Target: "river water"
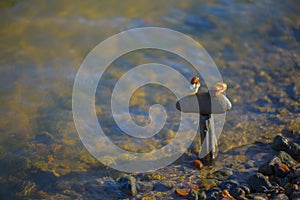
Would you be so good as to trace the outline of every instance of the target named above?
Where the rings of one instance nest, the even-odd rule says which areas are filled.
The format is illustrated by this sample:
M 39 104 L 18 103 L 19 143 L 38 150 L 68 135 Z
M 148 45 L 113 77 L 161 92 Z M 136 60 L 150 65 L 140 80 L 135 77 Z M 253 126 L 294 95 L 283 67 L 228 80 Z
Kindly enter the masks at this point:
M 131 28 L 152 26 L 168 28 L 187 34 L 200 43 L 212 57 L 221 72 L 223 79 L 228 85 L 227 95 L 234 105 L 228 113 L 219 146 L 219 154 L 215 167 L 244 164 L 250 168 L 258 166 L 265 158 L 265 153 L 268 149 L 267 145 L 277 133 L 283 133 L 299 142 L 296 137 L 300 130 L 300 14 L 300 3 L 292 0 L 284 1 L 221 0 L 205 1 L 116 1 L 22 1 L 12 0 L 0 2 L 0 32 L 1 36 L 0 49 L 0 85 L 1 113 L 0 128 L 1 132 L 0 159 L 0 199 L 51 197 L 59 199 L 69 182 L 89 181 L 93 179 L 113 176 L 114 172 L 104 166 L 90 155 L 82 144 L 76 131 L 72 115 L 72 92 L 74 80 L 81 63 L 87 55 L 95 46 L 108 37 Z M 125 72 L 135 65 L 155 60 L 163 62 L 177 69 L 185 69 L 181 72 L 190 77 L 194 75 L 194 70 L 178 57 L 153 51 L 148 51 L 125 56 L 112 64 L 118 68 L 113 69 L 102 81 L 109 87 Z M 137 91 L 131 102 L 131 113 L 138 123 L 143 124 L 147 123 L 148 103 L 158 102 L 171 109 L 174 105 L 167 91 L 162 92 L 156 88 L 145 88 Z M 118 141 L 119 135 L 107 112 L 108 108 L 101 104 L 100 95 L 110 94 L 110 89 L 103 88 L 95 101 L 101 105 L 96 107 L 98 116 L 112 137 L 126 149 L 139 147 L 127 147 L 123 140 Z M 177 125 L 168 120 L 171 134 Z M 148 144 L 147 149 L 157 145 L 165 145 L 164 141 L 158 144 Z M 102 199 L 102 192 L 98 192 L 95 197 Z M 72 199 L 72 188 L 67 195 Z

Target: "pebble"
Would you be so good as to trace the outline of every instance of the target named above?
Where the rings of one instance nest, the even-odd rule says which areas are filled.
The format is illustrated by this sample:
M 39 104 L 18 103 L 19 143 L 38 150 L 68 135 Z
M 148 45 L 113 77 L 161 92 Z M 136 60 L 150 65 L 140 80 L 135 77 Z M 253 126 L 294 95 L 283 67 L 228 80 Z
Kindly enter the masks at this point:
M 229 178 L 233 173 L 231 169 L 227 168 L 223 168 L 221 169 L 220 169 L 212 173 L 212 178 L 215 178 L 219 180 L 225 180 Z
M 277 163 L 281 162 L 280 158 L 276 156 L 274 157 L 270 160 L 259 167 L 258 172 L 263 173 L 261 174 L 267 175 L 269 176 L 273 174 L 273 169 L 276 163 Z
M 256 173 L 248 178 L 247 182 L 253 191 L 258 192 L 262 192 L 260 193 L 268 192 L 271 188 L 272 190 L 272 186 L 271 184 L 264 175 L 260 173 Z
M 134 196 L 137 194 L 136 184 L 135 182 L 135 178 L 132 176 L 122 176 L 117 179 L 117 184 L 120 190 L 129 195 Z
M 289 167 L 291 168 L 292 167 L 296 165 L 297 163 L 297 161 L 296 161 L 287 153 L 283 151 L 280 151 L 278 156 L 281 161 Z

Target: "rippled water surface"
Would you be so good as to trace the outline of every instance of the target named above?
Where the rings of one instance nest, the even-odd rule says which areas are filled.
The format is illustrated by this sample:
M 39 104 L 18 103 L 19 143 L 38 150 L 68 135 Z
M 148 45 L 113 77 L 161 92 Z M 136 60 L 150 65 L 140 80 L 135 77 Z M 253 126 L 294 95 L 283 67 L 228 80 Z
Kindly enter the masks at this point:
M 273 1 L 269 0 L 257 1 L 248 0 L 180 1 L 56 1 L 0 1 L 0 69 L 1 129 L 0 162 L 0 199 L 29 198 L 90 198 L 86 194 L 89 186 L 94 189 L 93 181 L 107 177 L 116 177 L 118 172 L 107 168 L 93 158 L 86 150 L 80 140 L 75 128 L 72 115 L 72 92 L 75 75 L 86 55 L 99 43 L 108 37 L 125 30 L 138 27 L 155 26 L 168 28 L 179 31 L 190 36 L 201 43 L 216 63 L 228 87 L 227 94 L 234 107 L 228 112 L 220 144 L 220 152 L 215 167 L 244 164 L 246 168 L 257 167 L 264 157 L 268 148 L 266 144 L 278 133 L 283 133 L 299 142 L 298 137 L 300 129 L 300 4 L 296 1 Z M 133 52 L 123 56 L 112 64 L 106 74 L 101 80 L 103 85 L 98 87 L 96 95 L 96 112 L 99 119 L 114 140 L 124 149 L 140 152 L 163 146 L 174 137 L 174 132 L 177 128 L 179 112 L 174 109 L 175 99 L 170 90 L 147 86 L 141 88 L 135 92 L 131 100 L 131 113 L 134 120 L 142 126 L 148 123 L 148 107 L 154 103 L 162 103 L 173 116 L 167 120 L 167 126 L 161 135 L 157 136 L 157 143 L 146 141 L 142 146 L 137 143 L 132 146 L 128 145 L 111 119 L 110 111 L 102 97 L 110 94 L 114 84 L 124 73 L 136 65 L 153 62 L 166 64 L 178 70 L 187 77 L 192 77 L 195 71 L 186 61 L 165 52 L 148 50 L 143 52 Z M 100 192 L 88 192 L 94 199 L 114 198 L 107 189 L 97 188 Z M 85 192 L 72 183 L 86 183 Z M 167 168 L 162 173 L 170 173 Z M 175 165 L 181 165 L 180 160 Z

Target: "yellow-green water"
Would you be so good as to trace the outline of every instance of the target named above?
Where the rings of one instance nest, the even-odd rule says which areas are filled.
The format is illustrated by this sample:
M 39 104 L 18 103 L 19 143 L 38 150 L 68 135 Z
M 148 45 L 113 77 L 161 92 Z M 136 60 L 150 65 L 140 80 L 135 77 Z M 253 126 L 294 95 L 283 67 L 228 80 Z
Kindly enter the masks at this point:
M 232 110 L 228 112 L 220 144 L 220 153 L 215 166 L 224 166 L 228 163 L 237 164 L 250 160 L 259 163 L 263 156 L 254 151 L 256 141 L 268 143 L 276 133 L 300 133 L 300 97 L 300 4 L 295 1 L 253 1 L 249 0 L 197 1 L 56 1 L 1 1 L 0 6 L 0 86 L 1 117 L 0 124 L 1 135 L 0 146 L 0 196 L 6 199 L 26 196 L 20 187 L 23 182 L 30 181 L 38 185 L 36 190 L 28 195 L 42 195 L 37 192 L 43 191 L 50 195 L 59 194 L 63 192 L 56 184 L 60 181 L 86 181 L 91 178 L 109 176 L 112 172 L 104 167 L 86 151 L 76 132 L 72 116 L 72 90 L 76 73 L 85 56 L 100 42 L 112 35 L 131 28 L 150 26 L 166 27 L 185 33 L 201 43 L 217 64 L 224 80 L 228 85 L 227 95 L 233 104 Z M 149 52 L 148 54 L 125 56 L 113 65 L 120 67 L 108 75 L 107 79 L 116 79 L 132 66 L 150 61 L 157 55 L 156 61 L 164 62 L 176 68 L 187 68 L 184 72 L 186 76 L 193 76 L 194 71 L 181 59 L 165 54 Z M 158 100 L 171 109 L 173 104 L 166 91 L 155 96 L 146 93 L 156 91 L 147 88 L 137 91 L 131 102 L 134 107 Z M 107 107 L 99 105 L 97 111 L 107 129 L 113 132 L 117 132 L 116 128 L 110 126 L 109 117 L 105 118 Z M 143 117 L 144 107 L 133 109 L 133 117 L 142 124 L 148 119 Z M 169 124 L 171 128 L 177 127 L 171 118 Z M 149 143 L 147 148 L 151 149 L 153 145 L 162 145 Z M 124 148 L 132 149 L 121 142 Z M 96 102 L 101 103 L 96 94 Z M 101 191 L 97 197 L 101 200 Z M 104 90 L 101 94 L 110 93 Z

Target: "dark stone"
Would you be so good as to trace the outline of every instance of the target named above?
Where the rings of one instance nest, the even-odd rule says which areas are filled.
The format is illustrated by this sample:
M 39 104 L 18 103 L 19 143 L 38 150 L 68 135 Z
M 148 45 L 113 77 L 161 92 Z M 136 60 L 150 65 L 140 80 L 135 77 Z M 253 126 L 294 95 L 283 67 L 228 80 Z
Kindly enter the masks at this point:
M 43 132 L 37 135 L 36 136 L 35 138 L 36 142 L 41 143 L 47 144 L 51 144 L 53 141 L 51 135 L 47 132 Z
M 252 190 L 256 192 L 264 193 L 267 192 L 272 189 L 272 185 L 271 184 L 266 178 L 263 174 L 259 173 L 256 173 L 248 178 L 247 182 Z
M 289 153 L 294 159 L 299 160 L 300 158 L 300 146 L 296 143 L 290 143 L 289 149 L 288 149 L 287 153 Z
M 281 163 L 276 163 L 274 167 L 274 171 L 276 176 L 283 178 L 287 176 L 290 172 L 290 170 L 286 164 L 279 162 Z
M 242 188 L 238 187 L 235 188 L 231 190 L 230 189 L 230 194 L 235 198 L 237 198 L 241 196 L 245 196 L 245 192 Z
M 284 137 L 281 135 L 277 135 L 273 140 L 273 141 L 271 145 L 272 148 L 277 151 L 284 151 L 288 150 L 289 145 L 289 141 Z
M 250 188 L 247 186 L 241 186 L 240 188 L 244 190 L 245 192 L 245 194 L 250 194 Z
M 212 178 L 215 178 L 219 180 L 225 180 L 230 177 L 233 173 L 231 169 L 227 168 L 224 168 L 220 169 L 216 171 L 211 174 Z
M 265 175 L 269 175 L 267 176 L 273 175 L 273 169 L 276 163 L 280 163 L 282 161 L 276 156 L 269 161 L 265 163 L 259 167 L 258 172 L 259 172 Z
M 174 189 L 175 185 L 174 182 L 170 181 L 160 181 L 162 182 L 155 183 L 153 187 L 153 189 L 157 191 L 164 192 Z
M 119 177 L 117 181 L 118 186 L 120 190 L 129 195 L 134 196 L 137 194 L 135 179 L 133 176 L 121 176 L 123 177 Z
M 219 199 L 219 196 L 220 192 L 216 191 L 212 191 L 214 192 L 208 192 L 206 195 L 206 199 L 209 200 L 215 200 Z
M 228 181 L 224 181 L 218 186 L 223 190 L 227 190 L 229 191 L 238 187 L 239 185 L 239 183 L 237 181 L 233 180 L 226 180 Z
M 230 101 L 229 101 L 227 97 L 222 94 L 217 97 L 210 97 L 210 96 L 208 92 L 203 92 L 201 93 L 197 93 L 196 95 L 192 95 L 186 96 L 180 99 L 176 104 L 176 108 L 181 111 L 186 113 L 190 113 L 211 114 L 217 114 L 224 113 L 229 110 L 230 110 L 232 106 Z

